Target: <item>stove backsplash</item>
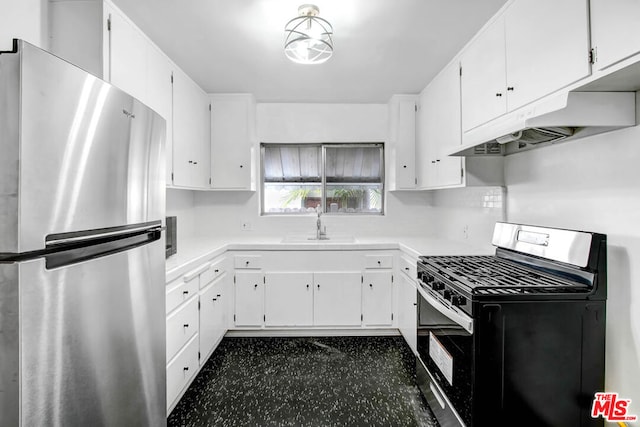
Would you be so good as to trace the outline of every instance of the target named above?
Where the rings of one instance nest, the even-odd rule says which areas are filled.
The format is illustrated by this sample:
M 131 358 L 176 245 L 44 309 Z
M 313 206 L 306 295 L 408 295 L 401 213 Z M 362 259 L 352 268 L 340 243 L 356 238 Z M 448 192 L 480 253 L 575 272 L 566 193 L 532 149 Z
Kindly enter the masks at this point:
M 467 241 L 471 244 L 492 247 L 490 243 L 495 222 L 506 220 L 506 188 L 499 186 L 490 186 L 486 187 L 471 187 L 455 189 L 439 190 L 435 191 L 430 203 L 433 209 L 438 211 L 433 225 L 433 229 L 437 236 L 448 239 Z

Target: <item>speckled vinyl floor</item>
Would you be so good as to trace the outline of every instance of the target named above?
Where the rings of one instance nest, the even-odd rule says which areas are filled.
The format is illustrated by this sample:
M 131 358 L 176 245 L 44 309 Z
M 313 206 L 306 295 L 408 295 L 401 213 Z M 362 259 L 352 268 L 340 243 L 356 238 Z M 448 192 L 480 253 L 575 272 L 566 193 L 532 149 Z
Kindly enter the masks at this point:
M 401 426 L 438 426 L 431 412 L 422 399 L 414 380 L 414 358 L 401 337 L 311 337 L 307 338 L 225 338 L 214 353 L 168 419 L 169 426 Z

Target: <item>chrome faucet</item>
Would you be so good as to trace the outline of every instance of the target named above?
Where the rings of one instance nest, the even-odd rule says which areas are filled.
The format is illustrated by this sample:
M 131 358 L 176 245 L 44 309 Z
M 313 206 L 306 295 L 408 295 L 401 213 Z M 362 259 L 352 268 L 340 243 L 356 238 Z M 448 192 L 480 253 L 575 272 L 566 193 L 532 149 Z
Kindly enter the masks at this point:
M 319 205 L 316 207 L 317 217 L 317 222 L 316 239 L 318 240 L 322 240 L 326 239 L 326 226 L 325 226 L 323 231 L 321 220 L 322 210 Z

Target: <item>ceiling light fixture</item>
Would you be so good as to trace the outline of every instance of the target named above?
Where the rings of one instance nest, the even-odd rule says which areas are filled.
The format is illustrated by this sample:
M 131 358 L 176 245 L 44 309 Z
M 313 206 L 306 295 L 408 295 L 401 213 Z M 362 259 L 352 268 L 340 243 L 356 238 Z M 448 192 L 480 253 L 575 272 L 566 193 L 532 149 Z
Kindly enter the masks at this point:
M 286 56 L 293 62 L 303 64 L 319 64 L 327 61 L 333 55 L 333 29 L 330 23 L 324 19 L 319 17 L 319 8 L 315 5 L 309 4 L 305 4 L 298 8 L 299 16 L 289 21 L 285 27 L 285 39 L 284 48 Z

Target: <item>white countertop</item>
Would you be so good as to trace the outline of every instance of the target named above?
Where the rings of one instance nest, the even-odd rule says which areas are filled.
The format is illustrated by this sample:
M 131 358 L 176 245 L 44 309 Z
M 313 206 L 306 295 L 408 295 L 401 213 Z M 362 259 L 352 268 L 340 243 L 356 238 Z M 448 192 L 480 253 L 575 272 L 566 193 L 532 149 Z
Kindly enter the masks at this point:
M 183 274 L 199 266 L 203 263 L 227 251 L 280 251 L 325 250 L 400 250 L 410 256 L 416 258 L 422 255 L 473 255 L 494 254 L 494 248 L 490 245 L 479 246 L 469 244 L 465 242 L 436 238 L 396 237 L 357 238 L 355 242 L 334 242 L 328 241 L 282 243 L 283 237 L 261 237 L 237 238 L 237 237 L 222 239 L 200 237 L 184 239 L 178 242 L 177 254 L 170 257 L 166 260 L 166 282 L 171 281 Z

